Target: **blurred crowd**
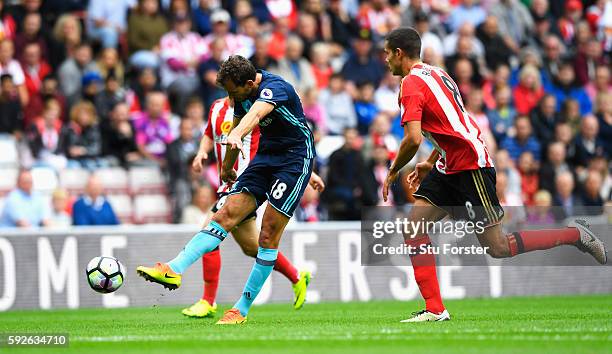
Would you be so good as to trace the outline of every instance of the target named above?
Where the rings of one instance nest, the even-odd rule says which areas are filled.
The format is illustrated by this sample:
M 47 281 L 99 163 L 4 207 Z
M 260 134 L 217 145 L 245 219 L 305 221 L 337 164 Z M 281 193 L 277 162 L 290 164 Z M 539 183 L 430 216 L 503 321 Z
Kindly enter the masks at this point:
M 174 222 L 200 223 L 202 214 L 213 204 L 219 177 L 213 160 L 202 175 L 195 175 L 189 167 L 207 122 L 209 106 L 226 93 L 214 83 L 221 62 L 232 53 L 249 58 L 256 67 L 281 75 L 298 89 L 307 118 L 315 135 L 319 154 L 317 168 L 328 186 L 322 195 L 307 189 L 296 215 L 299 221 L 358 220 L 363 207 L 411 203 L 412 195 L 405 182 L 395 184 L 391 200 L 383 203 L 380 189 L 403 134 L 399 121 L 398 93 L 401 78 L 389 75 L 382 50 L 386 32 L 401 25 L 414 27 L 422 36 L 422 61 L 444 68 L 456 81 L 468 111 L 477 121 L 497 167 L 498 196 L 503 205 L 526 206 L 526 218 L 539 222 L 553 222 L 567 215 L 601 213 L 611 198 L 612 112 L 611 54 L 612 50 L 612 0 L 253 0 L 0 0 L 0 136 L 18 145 L 18 168 L 16 188 L 4 197 L 0 224 L 7 226 L 115 224 L 119 222 L 105 196 L 105 189 L 94 171 L 110 167 L 150 167 L 164 172 Z M 28 169 L 43 167 L 59 172 L 68 168 L 93 171 L 81 196 L 71 195 L 61 188 L 52 193 L 51 205 L 44 205 L 32 189 L 32 176 Z M 432 146 L 424 143 L 415 160 L 426 158 Z

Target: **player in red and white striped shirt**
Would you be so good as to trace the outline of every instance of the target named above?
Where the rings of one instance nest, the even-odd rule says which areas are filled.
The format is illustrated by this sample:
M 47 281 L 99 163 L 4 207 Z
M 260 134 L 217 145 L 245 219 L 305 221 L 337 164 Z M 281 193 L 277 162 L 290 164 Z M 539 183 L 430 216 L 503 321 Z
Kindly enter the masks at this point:
M 196 172 L 201 172 L 203 168 L 202 164 L 204 160 L 208 159 L 208 154 L 213 150 L 216 157 L 218 170 L 221 171 L 222 162 L 225 157 L 226 149 L 225 141 L 232 128 L 234 117 L 233 103 L 228 97 L 215 100 L 210 109 L 208 123 L 202 138 L 199 151 L 193 162 L 193 167 Z M 213 316 L 217 308 L 215 299 L 218 286 L 221 263 L 219 247 L 211 252 L 205 254 L 202 258 L 204 289 L 202 298 L 191 307 L 183 309 L 182 314 L 191 317 L 204 317 Z M 274 269 L 286 276 L 293 283 L 294 296 L 294 309 L 302 308 L 310 275 L 305 272 L 298 272 L 292 263 L 279 251 Z M 235 228 L 230 232 L 245 254 L 251 257 L 256 257 L 258 248 L 258 231 L 256 225 L 256 211 L 249 215 Z M 257 152 L 260 133 L 256 126 L 255 129 L 244 138 L 243 143 L 244 156 L 240 154 L 234 166 L 238 176 L 244 171 Z M 213 213 L 220 209 L 231 186 L 220 180 L 217 192 L 218 202 L 214 205 L 203 224 L 207 226 Z M 325 187 L 320 177 L 313 173 L 310 183 L 320 189 Z
M 389 187 L 398 176 L 401 169 L 415 156 L 423 136 L 431 142 L 435 149 L 426 161 L 418 163 L 415 170 L 408 177 L 409 186 L 419 185 L 414 194 L 416 201 L 408 217 L 408 221 L 437 221 L 449 215 L 456 219 L 471 220 L 485 230 L 477 234 L 480 244 L 487 247 L 487 253 L 496 258 L 503 258 L 534 250 L 544 250 L 564 244 L 576 246 L 581 251 L 590 253 L 597 261 L 603 264 L 607 261 L 604 245 L 589 229 L 584 221 L 576 219 L 576 227 L 551 230 L 523 231 L 505 235 L 501 227 L 504 212 L 498 201 L 496 191 L 496 176 L 491 157 L 474 119 L 467 113 L 456 84 L 444 70 L 420 62 L 421 39 L 413 28 L 402 27 L 394 30 L 387 35 L 385 43 L 386 61 L 391 72 L 403 78 L 399 98 L 404 138 L 383 186 L 383 199 L 387 199 Z M 436 276 L 435 255 L 427 252 L 416 253 L 411 256 L 416 281 L 426 302 L 426 309 L 401 322 L 443 321 L 451 319 L 442 302 Z M 404 236 L 406 244 L 418 248 L 431 242 L 427 234 L 406 232 Z

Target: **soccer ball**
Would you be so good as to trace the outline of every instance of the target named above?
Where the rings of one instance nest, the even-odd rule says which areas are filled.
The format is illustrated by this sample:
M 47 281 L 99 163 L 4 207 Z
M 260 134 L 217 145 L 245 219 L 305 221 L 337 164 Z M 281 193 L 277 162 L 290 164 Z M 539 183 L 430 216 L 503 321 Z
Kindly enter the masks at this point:
M 105 256 L 100 256 L 92 259 L 87 265 L 86 272 L 88 283 L 93 290 L 100 293 L 110 293 L 115 291 L 120 288 L 123 283 L 125 271 L 123 266 L 116 258 Z

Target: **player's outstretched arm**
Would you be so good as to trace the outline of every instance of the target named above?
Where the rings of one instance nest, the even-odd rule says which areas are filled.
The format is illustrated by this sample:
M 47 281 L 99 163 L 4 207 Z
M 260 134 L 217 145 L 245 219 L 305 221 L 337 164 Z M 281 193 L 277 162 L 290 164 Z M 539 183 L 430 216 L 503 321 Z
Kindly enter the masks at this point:
M 384 201 L 387 201 L 388 193 L 390 187 L 397 177 L 400 171 L 415 155 L 418 150 L 422 139 L 421 132 L 421 121 L 409 121 L 404 126 L 405 133 L 400 145 L 398 153 L 394 161 L 393 162 L 383 186 L 383 197 Z
M 270 103 L 262 101 L 256 101 L 247 112 L 240 120 L 238 125 L 234 126 L 228 137 L 226 144 L 230 146 L 231 149 L 239 149 L 242 153 L 242 139 L 252 131 L 256 127 L 260 120 L 271 112 L 275 106 Z

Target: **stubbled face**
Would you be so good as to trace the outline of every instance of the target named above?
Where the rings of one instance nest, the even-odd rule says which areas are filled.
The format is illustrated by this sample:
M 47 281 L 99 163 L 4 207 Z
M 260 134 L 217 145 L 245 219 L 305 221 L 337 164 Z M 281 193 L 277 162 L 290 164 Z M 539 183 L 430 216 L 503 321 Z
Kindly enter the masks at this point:
M 252 80 L 248 80 L 246 84 L 242 86 L 238 86 L 234 84 L 231 80 L 227 80 L 223 85 L 224 88 L 232 100 L 240 102 L 245 100 L 252 95 L 255 88 L 255 84 Z
M 393 49 L 389 47 L 389 42 L 385 41 L 384 51 L 385 53 L 385 61 L 387 66 L 392 74 L 399 76 L 403 76 L 402 69 L 402 55 L 400 49 Z

